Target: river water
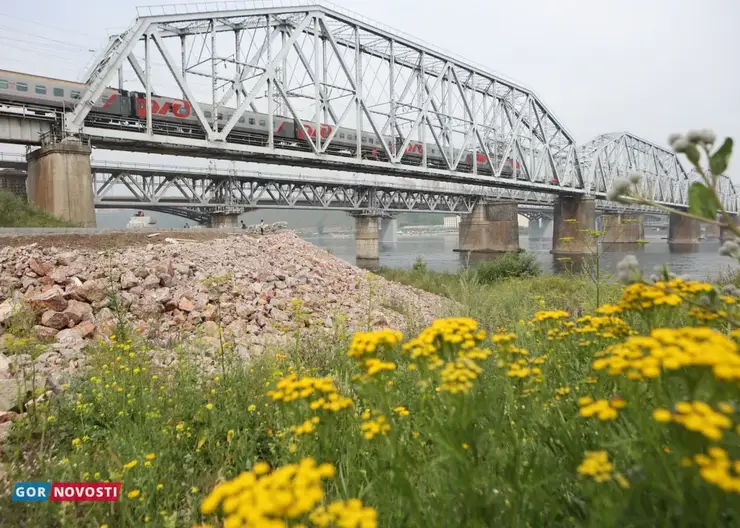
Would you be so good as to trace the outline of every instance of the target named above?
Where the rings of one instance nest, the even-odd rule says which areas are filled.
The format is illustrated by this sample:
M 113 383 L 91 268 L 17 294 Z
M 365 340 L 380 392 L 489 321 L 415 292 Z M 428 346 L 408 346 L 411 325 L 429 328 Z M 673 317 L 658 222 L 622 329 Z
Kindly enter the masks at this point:
M 701 241 L 697 250 L 690 252 L 672 252 L 664 239 L 646 234 L 647 245 L 631 251 L 616 250 L 606 247 L 600 258 L 600 269 L 608 274 L 615 274 L 617 263 L 629 253 L 636 256 L 647 277 L 653 273 L 656 266 L 667 265 L 674 273 L 699 280 L 713 279 L 732 270 L 740 269 L 740 266 L 728 257 L 721 257 L 717 253 L 721 243 L 717 240 Z M 395 268 L 410 268 L 420 255 L 429 268 L 439 271 L 454 272 L 468 264 L 465 258 L 453 251 L 458 245 L 457 233 L 399 236 L 396 245 L 380 245 L 380 265 Z M 572 265 L 556 260 L 551 253 L 551 239 L 531 239 L 523 234 L 520 238 L 520 247 L 534 253 L 544 272 L 558 273 L 564 269 L 572 269 Z M 355 264 L 355 241 L 353 237 L 345 238 L 323 236 L 307 238 L 314 244 L 330 251 L 339 258 Z

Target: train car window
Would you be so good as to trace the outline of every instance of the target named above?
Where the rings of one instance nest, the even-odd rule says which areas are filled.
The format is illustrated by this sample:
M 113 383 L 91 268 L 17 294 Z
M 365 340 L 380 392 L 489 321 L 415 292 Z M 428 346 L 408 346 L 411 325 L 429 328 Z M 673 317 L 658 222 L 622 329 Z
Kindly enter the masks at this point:
M 266 126 L 266 124 L 265 120 L 260 120 L 259 122 L 259 126 Z
M 249 118 L 248 122 L 250 125 L 254 125 L 255 123 L 255 119 L 253 118 Z
M 40 85 L 36 85 L 35 88 L 35 92 L 36 94 L 45 95 L 47 92 L 47 90 L 45 86 Z
M 369 143 L 372 144 L 374 143 L 374 141 L 372 137 L 369 137 L 368 140 Z
M 70 97 L 73 99 L 79 99 L 81 98 L 81 94 L 80 91 L 71 91 L 70 93 Z
M 339 138 L 341 139 L 345 139 L 345 134 L 341 132 L 339 134 Z
M 0 89 L 7 89 L 8 87 L 8 81 L 6 80 L 0 79 Z
M 240 123 L 244 123 L 245 121 L 244 117 L 243 116 L 239 118 L 238 122 Z
M 204 115 L 207 119 L 211 119 L 212 115 L 210 111 L 204 111 Z
M 28 83 L 16 82 L 16 90 L 22 92 L 27 92 L 28 90 Z
M 64 97 L 64 89 L 62 88 L 54 88 L 53 91 L 53 95 L 56 97 Z

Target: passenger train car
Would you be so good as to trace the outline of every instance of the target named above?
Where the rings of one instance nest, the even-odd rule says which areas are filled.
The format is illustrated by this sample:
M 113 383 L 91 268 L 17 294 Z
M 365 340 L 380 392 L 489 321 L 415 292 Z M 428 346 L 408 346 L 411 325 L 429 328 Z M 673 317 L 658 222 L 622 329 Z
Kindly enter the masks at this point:
M 0 70 L 0 103 L 25 103 L 36 107 L 68 110 L 74 107 L 82 96 L 86 88 L 85 84 L 9 71 Z M 127 127 L 144 128 L 146 118 L 146 94 L 139 92 L 130 92 L 108 87 L 93 107 L 87 119 L 96 126 L 111 128 Z M 173 135 L 202 137 L 203 132 L 188 101 L 152 94 L 152 118 L 158 132 Z M 230 134 L 230 140 L 241 143 L 266 145 L 268 130 L 267 126 L 268 116 L 262 113 L 244 112 Z M 306 133 L 290 118 L 277 116 L 273 118 L 275 145 L 281 148 L 307 150 Z M 420 164 L 426 149 L 428 166 L 445 169 L 444 159 L 435 143 L 423 143 L 411 141 L 404 152 L 403 163 Z M 356 147 L 356 130 L 340 126 L 328 149 L 331 154 L 354 156 Z M 388 161 L 380 143 L 374 134 L 366 133 L 361 138 L 363 158 Z M 520 164 L 509 159 L 502 172 L 505 177 L 520 177 Z M 483 153 L 477 153 L 477 171 L 482 174 L 493 174 Z M 225 126 L 235 109 L 222 108 L 218 114 L 219 125 Z M 472 171 L 472 152 L 460 162 L 457 170 L 463 172 Z M 321 138 L 326 140 L 333 130 L 333 125 L 322 124 L 320 130 Z M 208 104 L 199 104 L 209 122 L 213 119 L 213 107 Z M 303 121 L 304 128 L 310 137 L 316 137 L 315 123 Z M 453 154 L 456 158 L 460 152 L 458 148 Z M 385 137 L 386 145 L 391 137 Z M 398 149 L 402 146 L 399 140 Z

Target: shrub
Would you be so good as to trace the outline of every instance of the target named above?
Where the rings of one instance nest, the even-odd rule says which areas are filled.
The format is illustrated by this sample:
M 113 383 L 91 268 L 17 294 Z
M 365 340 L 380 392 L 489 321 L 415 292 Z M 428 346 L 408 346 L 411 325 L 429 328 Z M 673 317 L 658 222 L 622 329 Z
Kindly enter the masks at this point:
M 416 260 L 412 266 L 412 271 L 416 273 L 424 273 L 428 271 L 428 267 L 421 256 L 417 256 Z
M 477 280 L 483 284 L 488 284 L 510 278 L 526 277 L 539 275 L 541 271 L 540 266 L 533 253 L 525 252 L 510 252 L 503 255 L 492 260 L 482 261 L 475 267 L 474 274 Z

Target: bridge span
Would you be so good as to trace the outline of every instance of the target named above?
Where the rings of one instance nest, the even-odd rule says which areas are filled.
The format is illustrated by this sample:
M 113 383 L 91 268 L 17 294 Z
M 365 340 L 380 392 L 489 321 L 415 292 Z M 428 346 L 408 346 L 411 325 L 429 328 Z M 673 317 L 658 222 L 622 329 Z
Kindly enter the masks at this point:
M 219 2 L 220 11 L 205 3 L 141 8 L 128 30 L 111 38 L 79 84 L 20 74 L 0 86 L 0 141 L 40 146 L 28 155 L 28 198 L 46 210 L 82 225 L 94 225 L 94 207 L 116 203 L 109 191 L 113 185 L 127 187 L 132 198 L 122 204 L 211 212 L 228 222 L 230 208 L 304 205 L 351 210 L 357 219 L 358 238 L 368 239 L 378 217 L 404 210 L 430 210 L 461 213 L 460 246 L 462 251 L 507 251 L 519 247 L 512 232 L 519 206 L 552 206 L 554 253 L 587 254 L 586 232 L 594 229 L 598 210 L 615 213 L 616 230 L 634 240 L 642 231 L 624 226 L 642 225 L 642 209 L 621 209 L 603 201 L 615 178 L 638 172 L 640 192 L 665 206 L 687 209 L 689 185 L 694 181 L 673 152 L 627 132 L 605 134 L 581 147 L 544 101 L 532 90 L 434 46 L 320 0 L 264 1 L 258 3 L 235 1 Z M 91 148 L 207 157 L 355 173 L 354 181 L 337 182 L 327 175 L 308 181 L 278 179 L 273 172 L 236 177 L 128 167 L 126 171 L 90 163 Z M 669 243 L 692 246 L 698 244 L 699 224 L 671 214 Z M 738 195 L 730 179 L 723 176 L 720 199 L 730 213 L 740 212 Z M 41 97 L 54 82 L 63 83 L 61 98 Z M 19 85 L 35 84 L 35 92 L 19 95 Z

